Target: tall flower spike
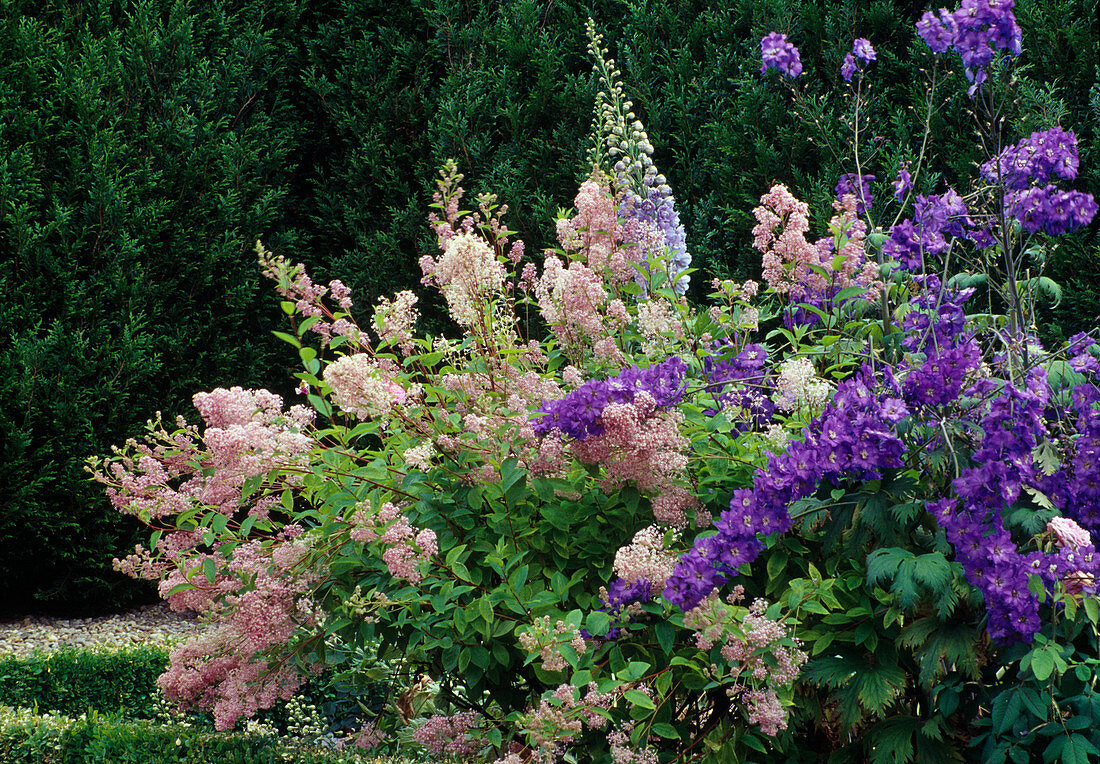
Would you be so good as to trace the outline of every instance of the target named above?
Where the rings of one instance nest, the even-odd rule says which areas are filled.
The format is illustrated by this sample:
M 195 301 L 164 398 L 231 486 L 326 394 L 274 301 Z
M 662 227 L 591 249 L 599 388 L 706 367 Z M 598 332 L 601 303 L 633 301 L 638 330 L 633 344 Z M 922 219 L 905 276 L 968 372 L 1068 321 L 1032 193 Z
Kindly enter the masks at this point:
M 596 32 L 594 22 L 590 18 L 587 27 L 589 46 L 600 85 L 596 101 L 596 116 L 594 122 L 594 148 L 589 157 L 595 161 L 601 161 L 606 146 L 608 159 L 616 161 L 611 169 L 618 185 L 624 191 L 619 213 L 624 219 L 624 232 L 628 240 L 641 247 L 646 260 L 665 258 L 664 270 L 673 289 L 679 294 L 685 294 L 690 278 L 683 272 L 691 265 L 691 257 L 687 249 L 685 231 L 675 207 L 675 200 L 665 177 L 659 173 L 652 160 L 653 146 L 641 122 L 632 111 L 632 102 L 623 98 L 623 87 L 614 60 L 609 58 L 601 36 Z

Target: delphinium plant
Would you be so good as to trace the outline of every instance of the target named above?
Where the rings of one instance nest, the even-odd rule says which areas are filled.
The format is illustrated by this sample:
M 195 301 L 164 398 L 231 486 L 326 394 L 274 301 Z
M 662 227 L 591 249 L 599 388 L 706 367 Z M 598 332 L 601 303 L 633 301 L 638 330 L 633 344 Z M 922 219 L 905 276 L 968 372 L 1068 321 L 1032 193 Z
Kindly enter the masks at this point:
M 268 391 L 220 390 L 195 396 L 202 424 L 152 422 L 149 435 L 92 466 L 117 507 L 154 527 L 153 538 L 118 567 L 154 580 L 173 607 L 207 613 L 218 629 L 176 650 L 160 686 L 184 706 L 212 707 L 222 729 L 293 692 L 322 665 L 381 677 L 394 688 L 383 709 L 365 715 L 357 742 L 366 749 L 403 736 L 437 757 L 488 761 L 855 760 L 961 760 L 968 756 L 1085 760 L 1095 749 L 1096 588 L 1100 434 L 1099 346 L 1086 334 L 1050 354 L 1028 335 L 1024 235 L 1052 236 L 1091 220 L 1096 202 L 1050 181 L 1073 179 L 1078 161 L 1072 133 L 1056 128 L 992 151 L 971 192 L 911 195 L 920 167 L 898 170 L 895 224 L 875 225 L 872 166 L 860 159 L 840 181 L 828 232 L 811 242 L 810 209 L 779 184 L 761 198 L 754 235 L 765 285 L 715 281 L 710 308 L 686 303 L 690 258 L 672 195 L 600 37 L 589 25 L 599 84 L 591 172 L 556 225 L 559 247 L 533 260 L 503 221 L 507 209 L 485 194 L 467 211 L 456 165 L 444 166 L 430 219 L 440 250 L 420 261 L 425 283 L 440 293 L 459 333 L 421 337 L 412 293 L 380 301 L 366 327 L 355 321 L 351 293 L 338 281 L 316 285 L 303 267 L 257 248 L 295 329 L 281 336 L 300 353 L 300 404 L 288 407 Z M 995 105 L 1001 70 L 1019 50 L 1010 3 L 970 3 L 922 19 L 917 31 L 937 55 L 959 51 L 975 101 Z M 968 315 L 955 264 L 985 262 L 1003 310 Z M 761 41 L 762 66 L 792 80 L 804 73 L 796 47 L 774 32 Z M 857 39 L 840 68 L 860 88 L 877 54 L 870 40 Z

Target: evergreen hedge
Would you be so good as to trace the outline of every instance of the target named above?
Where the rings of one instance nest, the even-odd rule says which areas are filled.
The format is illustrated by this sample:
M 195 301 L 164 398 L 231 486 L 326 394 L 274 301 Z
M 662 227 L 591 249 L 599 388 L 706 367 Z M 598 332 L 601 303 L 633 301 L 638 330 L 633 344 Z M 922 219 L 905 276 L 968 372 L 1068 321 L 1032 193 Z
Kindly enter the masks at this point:
M 453 155 L 476 190 L 496 191 L 532 254 L 551 244 L 549 217 L 569 203 L 584 169 L 594 87 L 582 24 L 592 14 L 606 37 L 676 195 L 699 272 L 692 287 L 700 294 L 711 276 L 755 276 L 759 265 L 750 244 L 751 208 L 775 179 L 824 211 L 841 170 L 817 130 L 792 119 L 785 94 L 758 72 L 759 39 L 772 29 L 789 33 L 807 66 L 836 73 L 853 36 L 870 37 L 880 54 L 871 72 L 874 110 L 882 116 L 881 199 L 893 160 L 913 156 L 924 89 L 912 72 L 926 59 L 912 29 L 925 4 L 890 0 L 838 4 L 820 0 L 726 1 L 500 0 L 491 4 L 454 0 L 311 2 L 303 0 L 85 0 L 78 4 L 0 0 L 0 423 L 0 610 L 94 612 L 148 598 L 151 591 L 110 572 L 110 560 L 143 538 L 136 524 L 115 514 L 82 472 L 82 461 L 137 433 L 153 411 L 190 414 L 190 394 L 219 385 L 268 386 L 290 397 L 289 359 L 267 335 L 280 318 L 254 263 L 254 241 L 308 264 L 317 277 L 338 277 L 357 290 L 360 316 L 378 296 L 419 284 L 418 256 L 431 250 L 423 219 L 437 166 Z M 1017 12 L 1026 37 L 1022 99 L 1080 135 L 1082 176 L 1075 187 L 1100 195 L 1100 72 L 1096 0 L 1019 0 Z M 1048 273 L 1063 284 L 1065 298 L 1040 331 L 1050 341 L 1095 325 L 1100 309 L 1100 251 L 1095 223 L 1054 252 Z M 935 137 L 949 161 L 932 176 L 952 183 L 980 160 L 970 126 L 935 117 Z M 831 141 L 842 135 L 829 100 L 820 101 Z M 940 91 L 947 99 L 965 99 L 958 87 Z M 1048 125 L 1015 123 L 1017 134 Z

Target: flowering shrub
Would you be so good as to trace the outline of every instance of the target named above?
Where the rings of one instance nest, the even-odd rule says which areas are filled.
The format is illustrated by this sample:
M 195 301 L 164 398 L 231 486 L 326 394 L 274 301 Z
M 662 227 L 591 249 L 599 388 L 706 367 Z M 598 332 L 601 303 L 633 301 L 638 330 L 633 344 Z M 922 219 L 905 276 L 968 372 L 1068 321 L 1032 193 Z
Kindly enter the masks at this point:
M 466 212 L 457 167 L 444 166 L 430 219 L 440 253 L 420 259 L 425 284 L 440 291 L 461 337 L 417 336 L 413 295 L 380 301 L 367 329 L 354 321 L 352 297 L 340 282 L 316 285 L 301 266 L 257 248 L 296 329 L 283 335 L 303 360 L 299 391 L 311 406 L 290 408 L 266 391 L 219 391 L 195 398 L 204 426 L 151 424 L 150 434 L 94 467 L 116 506 L 156 527 L 151 546 L 118 564 L 130 573 L 158 579 L 171 605 L 205 612 L 223 624 L 215 639 L 180 647 L 161 685 L 184 705 L 212 706 L 222 728 L 295 689 L 305 675 L 327 664 L 365 672 L 358 655 L 372 644 L 398 675 L 421 672 L 434 682 L 433 716 L 418 718 L 411 686 L 365 726 L 372 744 L 403 726 L 432 755 L 506 762 L 553 761 L 567 755 L 622 762 L 741 757 L 751 750 L 774 760 L 960 758 L 966 745 L 982 745 L 985 757 L 1026 756 L 1043 739 L 1045 757 L 1098 751 L 1084 721 L 1093 717 L 1100 562 L 1090 532 L 1100 526 L 1096 461 L 1100 448 L 1100 347 L 1086 334 L 1052 354 L 1030 337 L 1028 286 L 1020 278 L 1031 238 L 1091 221 L 1096 201 L 1046 182 L 1073 179 L 1078 161 L 1072 133 L 1054 128 L 989 157 L 971 191 L 918 194 L 904 218 L 918 176 L 902 168 L 895 183 L 896 225 L 874 227 L 873 175 L 860 162 L 840 180 L 828 233 L 811 244 L 809 208 L 779 184 L 762 196 L 754 232 L 767 294 L 754 283 L 713 282 L 715 305 L 701 311 L 684 300 L 690 262 L 674 199 L 598 35 L 589 27 L 600 85 L 592 171 L 556 228 L 560 248 L 531 263 L 490 194 Z M 960 11 L 925 17 L 917 29 L 935 53 L 960 52 L 979 109 L 1019 44 L 1010 3 L 968 2 Z M 966 314 L 975 287 L 961 287 L 952 263 L 985 271 L 1001 313 Z M 804 72 L 796 47 L 775 32 L 761 42 L 762 62 L 792 79 Z M 841 67 L 862 88 L 876 50 L 860 37 Z

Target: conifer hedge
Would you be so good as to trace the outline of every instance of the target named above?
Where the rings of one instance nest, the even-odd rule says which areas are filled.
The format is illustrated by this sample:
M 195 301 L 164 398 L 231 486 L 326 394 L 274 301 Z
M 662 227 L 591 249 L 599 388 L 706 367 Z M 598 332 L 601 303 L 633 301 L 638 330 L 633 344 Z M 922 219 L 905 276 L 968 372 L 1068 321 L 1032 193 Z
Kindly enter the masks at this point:
M 584 19 L 594 15 L 621 68 L 677 199 L 697 268 L 695 289 L 715 275 L 749 277 L 760 267 L 750 247 L 751 208 L 774 179 L 823 209 L 841 172 L 828 145 L 844 133 L 822 102 L 827 137 L 792 117 L 759 74 L 759 39 L 770 30 L 786 32 L 802 51 L 803 63 L 839 78 L 839 64 L 853 35 L 871 38 L 877 50 L 874 105 L 884 124 L 877 175 L 885 183 L 895 160 L 914 156 L 924 88 L 907 74 L 922 55 L 911 28 L 926 4 L 891 0 L 838 4 L 822 0 L 653 1 L 573 0 L 417 0 L 413 2 L 270 0 L 85 0 L 75 4 L 0 0 L 0 383 L 0 610 L 98 611 L 149 596 L 110 571 L 110 560 L 135 542 L 140 529 L 116 516 L 82 471 L 83 460 L 138 432 L 153 411 L 189 414 L 191 393 L 216 386 L 267 386 L 290 397 L 288 358 L 267 334 L 280 318 L 253 261 L 256 238 L 288 258 L 307 262 L 317 277 L 340 277 L 359 294 L 361 317 L 378 296 L 419 285 L 418 257 L 432 248 L 423 220 L 437 166 L 454 156 L 476 190 L 496 191 L 532 254 L 550 244 L 548 219 L 571 198 L 584 167 L 595 85 L 585 49 Z M 1080 189 L 1100 195 L 1100 69 L 1095 0 L 1018 0 L 1028 57 L 1023 94 L 1047 122 L 1077 128 L 1081 147 Z M 1065 291 L 1039 332 L 1053 341 L 1100 321 L 1100 253 L 1095 222 L 1089 231 L 1064 240 L 1047 267 Z M 970 126 L 933 118 L 934 137 L 950 160 L 935 172 L 948 184 L 982 159 Z M 1021 135 L 1049 124 L 1015 124 Z M 966 96 L 958 89 L 940 94 L 956 101 Z

